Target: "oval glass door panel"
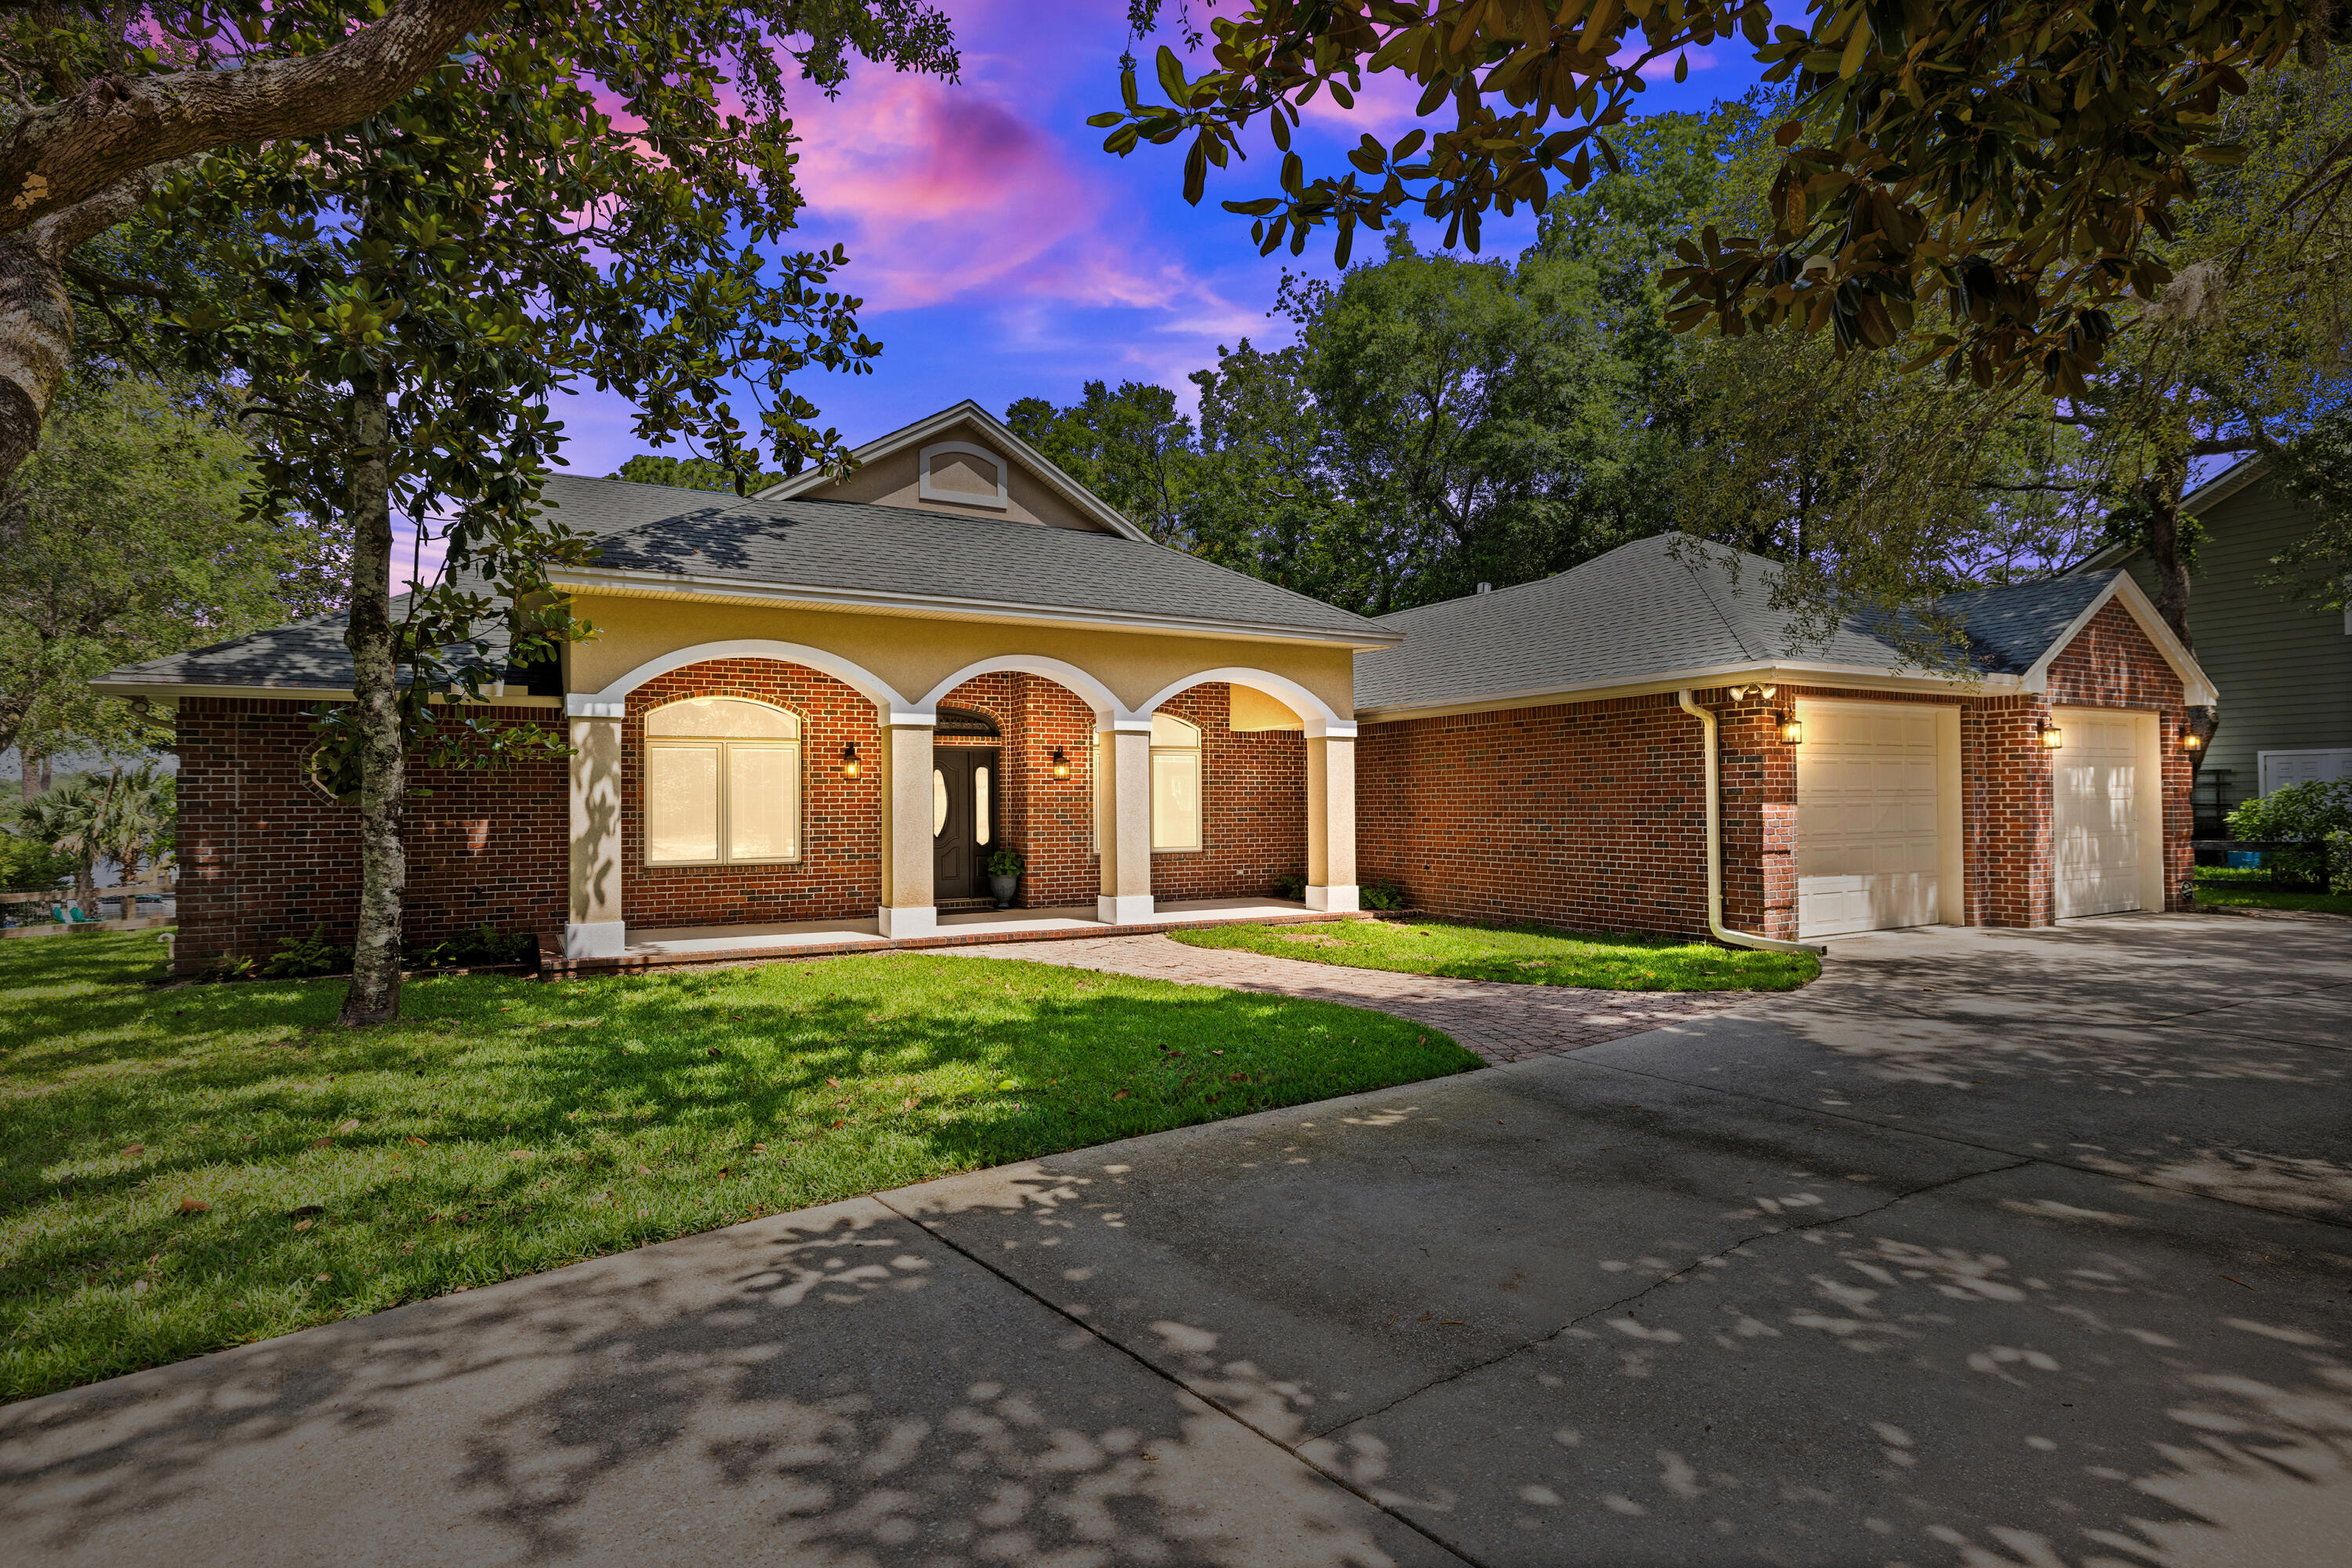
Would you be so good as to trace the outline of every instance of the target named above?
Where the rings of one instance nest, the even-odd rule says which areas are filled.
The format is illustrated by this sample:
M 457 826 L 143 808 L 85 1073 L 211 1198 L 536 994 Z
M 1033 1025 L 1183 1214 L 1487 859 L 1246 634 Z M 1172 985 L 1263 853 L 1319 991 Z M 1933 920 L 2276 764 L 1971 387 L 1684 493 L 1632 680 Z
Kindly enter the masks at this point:
M 991 841 L 991 770 L 983 765 L 974 769 L 974 838 L 977 845 L 985 846 Z
M 950 811 L 950 799 L 948 784 L 942 771 L 935 769 L 933 779 L 934 837 L 939 837 L 944 830 Z

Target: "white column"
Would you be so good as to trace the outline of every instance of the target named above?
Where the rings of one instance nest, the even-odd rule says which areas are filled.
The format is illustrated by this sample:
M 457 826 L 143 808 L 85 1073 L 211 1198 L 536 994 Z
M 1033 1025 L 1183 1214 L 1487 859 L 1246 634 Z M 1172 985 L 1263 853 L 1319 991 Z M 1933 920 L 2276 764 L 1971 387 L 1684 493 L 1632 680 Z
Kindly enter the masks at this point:
M 569 761 L 569 897 L 563 951 L 567 959 L 619 957 L 626 948 L 622 863 L 622 723 L 625 704 L 567 698 L 572 755 Z
M 877 911 L 879 931 L 885 938 L 908 938 L 933 935 L 938 928 L 934 892 L 933 716 L 927 712 L 920 715 L 890 715 L 884 729 L 880 833 L 881 903 Z
M 1097 804 L 1101 871 L 1097 919 L 1110 924 L 1139 924 L 1152 920 L 1150 773 L 1150 722 L 1148 717 L 1111 721 L 1098 752 Z
M 1311 910 L 1349 913 L 1360 908 L 1356 875 L 1354 735 L 1352 723 L 1345 735 L 1330 731 L 1307 739 L 1307 843 L 1308 866 L 1306 901 Z

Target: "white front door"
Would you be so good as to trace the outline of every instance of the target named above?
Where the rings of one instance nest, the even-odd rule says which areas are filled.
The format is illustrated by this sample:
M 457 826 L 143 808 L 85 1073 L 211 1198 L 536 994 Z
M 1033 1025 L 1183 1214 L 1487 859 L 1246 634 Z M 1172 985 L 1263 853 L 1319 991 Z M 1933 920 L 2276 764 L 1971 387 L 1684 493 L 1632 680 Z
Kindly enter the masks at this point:
M 1796 705 L 1804 737 L 1797 749 L 1799 928 L 1805 938 L 1933 923 L 1941 920 L 1939 716 L 1937 708 L 1921 704 L 1808 701 Z
M 2144 863 L 2161 835 L 2149 819 L 2154 793 L 2153 715 L 2121 710 L 2054 709 L 2052 720 L 2061 727 L 2063 745 L 2053 753 L 2055 913 L 2061 919 L 2137 910 L 2149 906 L 2143 884 Z

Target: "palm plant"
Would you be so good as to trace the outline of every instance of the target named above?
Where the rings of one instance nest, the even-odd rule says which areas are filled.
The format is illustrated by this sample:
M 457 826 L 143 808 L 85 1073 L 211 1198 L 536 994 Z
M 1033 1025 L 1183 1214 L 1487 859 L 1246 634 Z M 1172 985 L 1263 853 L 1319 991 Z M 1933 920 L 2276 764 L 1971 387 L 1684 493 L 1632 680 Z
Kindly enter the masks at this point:
M 125 883 L 136 880 L 142 868 L 152 868 L 170 851 L 175 815 L 175 779 L 145 763 L 126 774 L 119 769 L 110 775 L 82 774 L 70 776 L 42 795 L 22 801 L 14 810 L 17 829 L 26 837 L 42 844 L 73 866 L 76 900 L 87 907 L 95 898 L 95 869 L 100 859 L 110 858 L 119 863 Z

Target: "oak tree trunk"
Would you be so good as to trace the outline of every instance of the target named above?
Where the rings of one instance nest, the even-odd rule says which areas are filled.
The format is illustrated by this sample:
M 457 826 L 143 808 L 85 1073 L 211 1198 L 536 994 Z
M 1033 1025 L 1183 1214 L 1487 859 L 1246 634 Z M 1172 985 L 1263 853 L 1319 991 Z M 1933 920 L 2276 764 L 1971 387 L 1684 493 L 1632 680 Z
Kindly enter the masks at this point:
M 359 820 L 361 885 L 352 982 L 338 1022 L 346 1027 L 365 1027 L 390 1021 L 397 1015 L 401 984 L 402 922 L 405 881 L 404 828 L 405 754 L 398 707 L 396 634 L 391 605 L 393 546 L 387 452 L 388 398 L 373 375 L 355 379 L 350 420 L 350 445 L 353 465 L 352 499 L 353 543 L 351 607 L 346 640 L 353 659 L 354 719 L 361 740 Z
M 2156 606 L 2167 625 L 2193 657 L 2194 644 L 2189 619 L 2190 579 L 2181 538 L 2179 503 L 2187 485 L 2187 461 L 2185 458 L 2165 459 L 2141 485 L 2142 498 L 2148 509 L 2147 547 L 2157 581 Z M 2218 710 L 2210 705 L 2189 708 L 2184 718 L 2188 731 L 2199 739 L 2195 760 L 2200 760 L 2219 726 Z

